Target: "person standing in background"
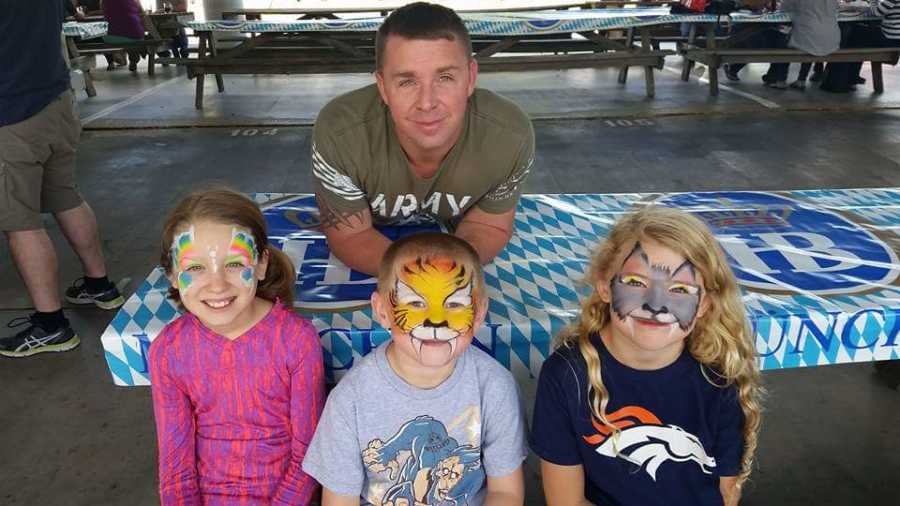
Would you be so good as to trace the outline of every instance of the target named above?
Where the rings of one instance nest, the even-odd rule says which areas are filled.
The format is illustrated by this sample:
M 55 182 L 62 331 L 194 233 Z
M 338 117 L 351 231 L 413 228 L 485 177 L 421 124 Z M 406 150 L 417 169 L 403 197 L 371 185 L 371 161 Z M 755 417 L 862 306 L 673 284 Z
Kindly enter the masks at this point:
M 0 74 L 0 228 L 8 240 L 13 260 L 24 281 L 36 310 L 31 316 L 10 321 L 8 327 L 28 326 L 14 335 L 0 338 L 0 356 L 22 357 L 44 352 L 57 352 L 71 350 L 79 345 L 80 340 L 64 315 L 58 290 L 58 264 L 55 249 L 42 223 L 41 213 L 52 213 L 66 238 L 81 260 L 85 276 L 66 291 L 66 300 L 76 304 L 93 304 L 105 309 L 115 309 L 125 302 L 117 288 L 107 277 L 95 215 L 79 192 L 75 179 L 76 151 L 81 129 L 75 110 L 69 74 L 60 43 L 63 15 L 62 0 L 44 1 L 13 0 L 6 4 L 4 15 L 0 17 L 0 65 L 4 70 Z M 22 47 L 28 48 L 29 58 L 22 58 Z

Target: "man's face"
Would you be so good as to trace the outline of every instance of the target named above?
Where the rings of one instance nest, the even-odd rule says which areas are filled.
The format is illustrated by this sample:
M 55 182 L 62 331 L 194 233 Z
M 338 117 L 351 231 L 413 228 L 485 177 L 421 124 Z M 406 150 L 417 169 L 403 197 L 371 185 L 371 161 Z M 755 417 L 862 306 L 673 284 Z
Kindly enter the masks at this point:
M 259 258 L 255 241 L 250 230 L 228 224 L 200 221 L 177 230 L 171 248 L 172 265 L 169 280 L 179 291 L 181 300 L 187 310 L 196 316 L 210 329 L 228 337 L 229 331 L 247 321 L 255 295 L 258 281 L 264 279 L 267 266 L 267 257 Z
M 426 258 L 417 257 L 401 264 L 392 290 L 384 298 L 376 293 L 373 297 L 373 305 L 382 325 L 391 329 L 393 341 L 401 355 L 410 362 L 431 368 L 442 367 L 449 364 L 459 356 L 471 342 L 474 332 L 483 320 L 486 305 L 477 299 L 479 295 L 474 290 L 471 268 L 446 257 Z
M 422 157 L 444 156 L 458 140 L 465 117 L 468 98 L 473 92 L 477 73 L 477 65 L 460 42 L 443 39 L 429 40 L 408 39 L 400 36 L 392 35 L 387 38 L 381 70 L 375 73 L 381 97 L 389 108 L 402 146 L 412 160 Z

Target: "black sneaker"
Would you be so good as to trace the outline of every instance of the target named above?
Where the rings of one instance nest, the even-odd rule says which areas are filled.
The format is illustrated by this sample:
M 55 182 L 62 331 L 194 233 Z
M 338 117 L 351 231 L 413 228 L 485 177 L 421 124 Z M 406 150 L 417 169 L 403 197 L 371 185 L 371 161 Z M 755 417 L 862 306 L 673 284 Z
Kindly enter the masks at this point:
M 117 308 L 123 305 L 125 301 L 123 296 L 119 292 L 117 287 L 111 283 L 110 288 L 100 293 L 92 293 L 87 290 L 84 282 L 84 278 L 78 278 L 65 292 L 65 297 L 68 302 L 80 305 L 89 304 L 93 304 L 102 309 L 108 310 Z
M 7 326 L 13 328 L 28 324 L 27 328 L 10 337 L 0 338 L 0 355 L 8 357 L 26 357 L 40 353 L 49 352 L 62 352 L 71 350 L 79 346 L 81 340 L 68 324 L 53 332 L 48 332 L 38 325 L 33 314 L 29 317 L 16 318 L 9 322 Z
M 724 73 L 727 79 L 731 81 L 735 81 L 736 82 L 741 80 L 738 74 L 730 64 L 726 64 L 724 67 Z

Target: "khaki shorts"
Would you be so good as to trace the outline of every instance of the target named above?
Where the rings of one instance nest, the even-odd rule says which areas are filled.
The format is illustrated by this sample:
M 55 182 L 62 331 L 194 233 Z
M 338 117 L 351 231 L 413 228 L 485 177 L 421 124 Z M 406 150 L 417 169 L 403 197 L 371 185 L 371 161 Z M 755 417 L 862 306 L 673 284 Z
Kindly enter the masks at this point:
M 66 91 L 54 100 L 36 115 L 18 123 L 0 127 L 0 230 L 5 231 L 33 230 L 43 228 L 41 213 L 55 213 L 75 208 L 83 202 L 75 181 L 75 168 L 76 152 L 81 126 L 74 110 L 74 97 L 71 91 Z

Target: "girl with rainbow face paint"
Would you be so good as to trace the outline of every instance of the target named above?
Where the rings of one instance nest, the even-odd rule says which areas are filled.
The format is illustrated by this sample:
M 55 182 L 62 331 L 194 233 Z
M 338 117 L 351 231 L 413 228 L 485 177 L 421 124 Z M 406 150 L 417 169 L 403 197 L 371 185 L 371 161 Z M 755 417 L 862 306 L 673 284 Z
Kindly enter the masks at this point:
M 317 492 L 317 483 L 300 468 L 324 404 L 324 365 L 319 337 L 313 325 L 292 311 L 296 272 L 289 257 L 268 240 L 265 218 L 257 204 L 245 195 L 221 187 L 188 194 L 170 211 L 162 229 L 160 261 L 172 286 L 167 294 L 185 312 L 167 325 L 153 341 L 148 358 L 159 450 L 159 494 L 161 504 L 240 503 L 249 499 L 258 504 L 309 504 Z M 214 438 L 207 437 L 207 428 L 228 426 L 228 430 Z
M 181 301 L 187 310 L 196 316 L 209 328 L 227 337 L 236 337 L 254 321 L 258 312 L 270 307 L 265 301 L 256 297 L 257 282 L 265 278 L 268 261 L 268 254 L 259 255 L 256 243 L 250 231 L 238 226 L 203 220 L 188 224 L 177 230 L 171 248 L 170 256 L 172 261 L 169 277 L 170 281 L 178 290 Z

